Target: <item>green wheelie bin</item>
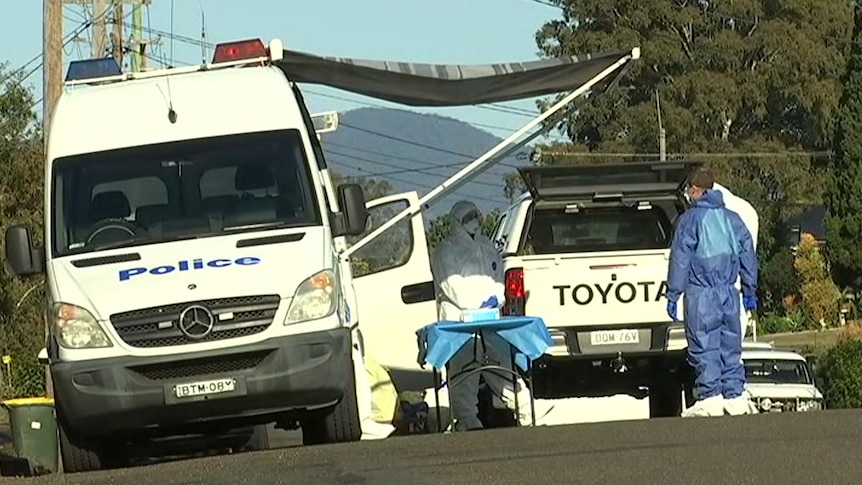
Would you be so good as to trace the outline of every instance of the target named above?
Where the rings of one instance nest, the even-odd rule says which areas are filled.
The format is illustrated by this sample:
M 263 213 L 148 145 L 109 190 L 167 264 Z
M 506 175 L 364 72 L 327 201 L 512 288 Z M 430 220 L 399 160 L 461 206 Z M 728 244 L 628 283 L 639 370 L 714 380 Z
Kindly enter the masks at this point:
M 53 399 L 45 397 L 6 400 L 0 403 L 7 410 L 9 414 L 14 450 L 19 458 L 28 460 L 33 474 L 38 475 L 57 472 L 58 466 L 58 439 L 56 419 Z

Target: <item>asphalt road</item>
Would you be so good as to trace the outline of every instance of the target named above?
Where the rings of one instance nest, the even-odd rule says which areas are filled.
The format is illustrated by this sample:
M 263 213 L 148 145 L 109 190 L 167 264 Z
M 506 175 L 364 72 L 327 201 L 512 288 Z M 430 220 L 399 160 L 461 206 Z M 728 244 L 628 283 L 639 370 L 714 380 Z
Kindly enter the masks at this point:
M 716 418 L 678 418 L 534 428 L 503 429 L 450 435 L 426 435 L 338 445 L 303 447 L 184 460 L 95 473 L 46 476 L 28 480 L 0 479 L 0 483 L 67 484 L 93 485 L 126 483 L 170 485 L 309 484 L 339 485 L 358 484 L 412 485 L 431 484 L 507 485 L 522 484 L 744 484 L 862 484 L 862 410 L 836 411 Z

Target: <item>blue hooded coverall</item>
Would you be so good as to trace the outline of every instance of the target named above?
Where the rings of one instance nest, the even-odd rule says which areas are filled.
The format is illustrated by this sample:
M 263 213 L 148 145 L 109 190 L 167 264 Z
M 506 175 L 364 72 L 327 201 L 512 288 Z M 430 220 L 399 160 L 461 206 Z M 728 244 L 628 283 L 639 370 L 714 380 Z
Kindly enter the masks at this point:
M 758 274 L 758 264 L 750 232 L 737 214 L 725 208 L 721 191 L 707 190 L 703 196 L 695 200 L 692 207 L 682 214 L 678 221 L 671 247 L 667 288 L 668 302 L 676 302 L 684 292 L 685 329 L 688 346 L 688 358 L 696 373 L 694 394 L 698 401 L 721 394 L 726 400 L 742 396 L 745 377 L 741 356 L 740 295 L 734 284 L 740 276 L 743 297 L 755 297 Z

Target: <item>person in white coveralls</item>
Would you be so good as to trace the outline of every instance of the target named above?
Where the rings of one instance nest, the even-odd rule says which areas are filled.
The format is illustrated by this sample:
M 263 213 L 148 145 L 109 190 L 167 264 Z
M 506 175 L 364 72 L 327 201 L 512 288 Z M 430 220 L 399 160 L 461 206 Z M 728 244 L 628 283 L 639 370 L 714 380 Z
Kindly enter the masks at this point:
M 432 256 L 431 266 L 437 293 L 438 320 L 461 322 L 462 312 L 487 308 L 501 308 L 505 302 L 502 261 L 498 252 L 490 239 L 481 233 L 480 213 L 474 203 L 467 201 L 459 201 L 451 208 L 452 225 L 450 234 L 438 245 Z M 449 399 L 456 431 L 481 430 L 483 426 L 478 416 L 478 393 L 480 373 L 473 373 L 449 388 Z M 518 410 L 515 409 L 515 394 L 511 375 L 502 372 L 482 371 L 481 375 L 494 396 L 496 404 L 502 403 L 517 414 L 520 425 L 529 425 L 531 421 L 529 392 L 522 380 L 518 379 Z M 472 339 L 450 359 L 449 366 L 453 375 L 475 360 L 482 362 L 486 357 L 501 367 L 512 369 L 511 357 L 504 350 L 509 345 L 495 334 L 485 335 L 486 349 L 479 343 L 474 357 L 474 347 Z

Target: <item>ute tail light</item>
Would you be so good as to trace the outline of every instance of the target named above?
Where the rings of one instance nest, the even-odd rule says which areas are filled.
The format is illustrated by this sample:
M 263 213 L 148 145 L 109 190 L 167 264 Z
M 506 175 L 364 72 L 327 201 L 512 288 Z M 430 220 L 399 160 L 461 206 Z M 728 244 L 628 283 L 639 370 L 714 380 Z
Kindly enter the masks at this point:
M 264 57 L 268 57 L 267 49 L 262 40 L 258 39 L 247 40 L 218 44 L 216 47 L 213 59 L 213 64 L 238 61 L 248 59 L 254 59 Z
M 506 301 L 501 313 L 507 316 L 523 316 L 525 313 L 525 306 L 526 294 L 524 282 L 524 273 L 523 268 L 512 268 L 505 271 L 505 295 Z

